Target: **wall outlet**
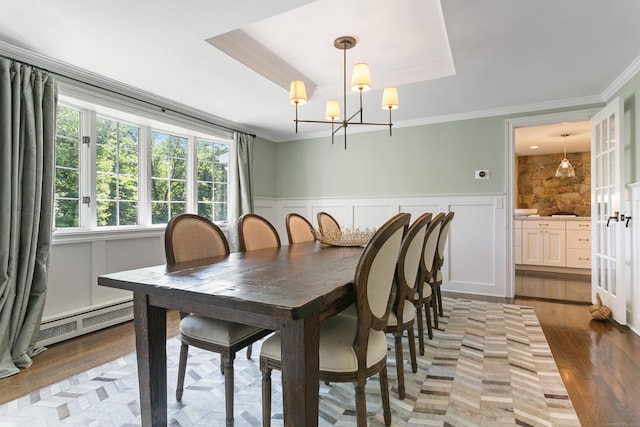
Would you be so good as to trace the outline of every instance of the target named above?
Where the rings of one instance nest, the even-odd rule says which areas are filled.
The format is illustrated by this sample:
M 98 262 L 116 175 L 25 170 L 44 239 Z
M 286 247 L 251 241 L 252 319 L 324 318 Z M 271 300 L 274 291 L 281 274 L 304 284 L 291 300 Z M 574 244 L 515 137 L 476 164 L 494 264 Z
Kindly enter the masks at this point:
M 488 179 L 489 177 L 489 170 L 476 170 L 475 173 L 475 179 Z

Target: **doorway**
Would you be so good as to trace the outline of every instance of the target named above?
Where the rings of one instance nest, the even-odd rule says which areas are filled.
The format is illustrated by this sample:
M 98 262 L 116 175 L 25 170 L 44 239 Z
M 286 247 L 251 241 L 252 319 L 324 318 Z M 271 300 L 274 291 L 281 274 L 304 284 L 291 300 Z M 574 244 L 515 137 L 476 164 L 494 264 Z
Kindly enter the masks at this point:
M 590 118 L 595 114 L 594 109 L 507 120 L 507 144 L 509 179 L 510 218 L 507 222 L 512 233 L 512 294 L 518 296 L 590 303 L 591 299 L 591 278 L 590 249 L 584 245 L 590 241 L 591 199 L 590 176 L 591 159 L 590 152 L 591 129 Z M 576 172 L 574 177 L 555 177 L 556 170 L 564 156 L 565 144 L 567 157 Z

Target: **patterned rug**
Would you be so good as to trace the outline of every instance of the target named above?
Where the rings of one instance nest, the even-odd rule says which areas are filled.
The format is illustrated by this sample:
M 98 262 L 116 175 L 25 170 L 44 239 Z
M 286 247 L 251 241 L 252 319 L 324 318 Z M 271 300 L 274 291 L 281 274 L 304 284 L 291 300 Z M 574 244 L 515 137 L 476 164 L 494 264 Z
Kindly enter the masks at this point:
M 391 390 L 392 426 L 576 426 L 580 425 L 536 316 L 531 307 L 444 298 L 444 315 L 432 341 L 426 339 L 425 355 L 418 358 L 418 373 L 411 372 L 405 338 L 405 375 L 406 399 L 398 400 L 393 340 L 389 338 L 388 371 Z M 0 406 L 0 426 L 140 426 L 135 353 L 126 356 Z M 224 379 L 219 370 L 218 354 L 191 348 L 182 403 L 176 402 L 174 397 L 179 349 L 179 339 L 173 338 L 167 341 L 169 426 L 224 426 Z M 259 426 L 261 422 L 261 376 L 258 363 L 259 345 L 254 345 L 254 359 L 247 360 L 242 351 L 235 360 L 235 426 Z M 320 426 L 355 426 L 354 390 L 351 384 L 320 384 Z M 366 391 L 370 426 L 384 426 L 377 376 L 369 380 Z M 283 426 L 280 374 L 274 370 L 272 378 L 272 426 Z

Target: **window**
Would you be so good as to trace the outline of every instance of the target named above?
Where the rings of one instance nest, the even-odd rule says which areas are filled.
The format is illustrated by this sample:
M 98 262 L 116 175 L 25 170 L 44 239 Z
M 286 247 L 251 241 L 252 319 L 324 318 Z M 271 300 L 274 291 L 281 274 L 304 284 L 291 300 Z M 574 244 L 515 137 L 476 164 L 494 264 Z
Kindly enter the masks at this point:
M 57 110 L 56 145 L 55 188 L 54 228 L 78 227 L 80 218 L 80 120 L 80 112 L 64 106 L 59 106 Z
M 198 214 L 206 217 L 211 218 L 215 221 L 226 221 L 227 217 L 228 193 L 228 178 L 229 146 L 226 144 L 220 144 L 212 141 L 202 140 L 197 140 L 197 194 Z
M 97 226 L 138 225 L 138 158 L 140 128 L 104 118 L 97 118 L 96 123 L 96 193 Z
M 186 212 L 187 203 L 186 198 L 186 190 L 187 142 L 187 138 L 158 132 L 151 132 L 151 207 L 153 224 L 167 223 L 171 217 Z
M 187 212 L 197 213 L 217 222 L 227 222 L 228 162 L 230 137 L 214 137 L 205 133 L 78 100 L 74 100 L 61 96 L 57 118 L 56 141 L 55 224 L 56 230 L 75 228 L 84 229 L 111 227 L 140 227 L 167 223 L 172 216 Z

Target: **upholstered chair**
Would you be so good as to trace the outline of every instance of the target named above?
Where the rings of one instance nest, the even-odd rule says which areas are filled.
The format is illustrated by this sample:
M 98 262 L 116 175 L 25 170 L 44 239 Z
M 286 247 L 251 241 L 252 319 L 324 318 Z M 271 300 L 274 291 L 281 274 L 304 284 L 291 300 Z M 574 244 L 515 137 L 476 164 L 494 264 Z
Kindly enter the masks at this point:
M 329 214 L 325 212 L 319 212 L 317 215 L 318 226 L 321 234 L 328 234 L 335 238 L 335 239 L 339 239 L 341 234 L 341 229 L 339 223 Z
M 240 250 L 243 252 L 263 249 L 268 248 L 276 248 L 281 246 L 280 238 L 276 230 L 270 222 L 261 216 L 254 214 L 245 214 L 239 218 L 239 224 L 238 228 L 240 244 Z
M 422 279 L 419 285 L 417 297 L 414 297 L 414 301 L 417 311 L 419 347 L 420 355 L 424 355 L 424 330 L 422 316 L 422 309 L 424 308 L 428 331 L 429 338 L 433 338 L 431 324 L 431 312 L 430 307 L 434 307 L 434 326 L 438 328 L 438 320 L 435 314 L 435 309 L 433 297 L 432 285 L 434 277 L 433 263 L 435 256 L 440 231 L 444 217 L 444 213 L 439 213 L 432 219 L 426 232 L 424 249 L 420 275 Z
M 211 318 L 197 314 L 181 314 L 180 333 L 181 345 L 176 392 L 176 400 L 182 400 L 189 345 L 221 354 L 221 369 L 225 378 L 225 396 L 226 426 L 233 426 L 234 384 L 234 375 L 233 362 L 237 351 L 247 347 L 247 357 L 250 357 L 250 345 L 268 335 L 271 331 L 246 325 Z M 220 258 L 229 256 L 230 251 L 226 237 L 216 225 L 204 217 L 191 214 L 183 214 L 170 219 L 165 231 L 165 252 L 168 265 L 201 260 L 213 262 Z
M 442 279 L 442 272 L 441 270 L 444 263 L 445 249 L 448 239 L 450 231 L 450 226 L 455 213 L 452 211 L 445 215 L 439 235 L 436 253 L 434 260 L 434 279 L 432 283 L 432 286 L 434 294 L 435 305 L 437 308 L 437 314 L 443 317 L 443 311 L 441 291 Z
M 289 244 L 309 242 L 315 241 L 315 236 L 312 224 L 304 217 L 296 213 L 291 213 L 286 216 L 286 227 Z
M 404 238 L 400 251 L 395 275 L 394 300 L 393 308 L 390 312 L 386 332 L 394 335 L 394 343 L 395 349 L 399 399 L 405 399 L 404 370 L 402 338 L 405 330 L 407 334 L 411 361 L 412 372 L 417 373 L 417 366 L 415 345 L 414 326 L 417 310 L 413 302 L 418 294 L 418 288 L 423 279 L 421 275 L 421 265 L 423 258 L 426 231 L 432 217 L 431 213 L 424 213 L 409 228 Z
M 355 386 L 355 399 L 357 427 L 367 426 L 365 386 L 368 377 L 379 374 L 385 424 L 389 426 L 391 422 L 388 382 L 386 365 L 387 347 L 385 331 L 392 303 L 391 292 L 401 243 L 410 219 L 410 214 L 401 213 L 388 220 L 374 235 L 363 251 L 355 272 L 354 286 L 357 316 L 339 315 L 331 317 L 320 325 L 319 338 L 319 377 L 320 381 L 341 382 L 353 382 Z M 261 350 L 260 365 L 263 376 L 263 426 L 270 426 L 271 414 L 271 369 L 281 369 L 281 335 L 277 332 L 272 336 L 264 341 Z

